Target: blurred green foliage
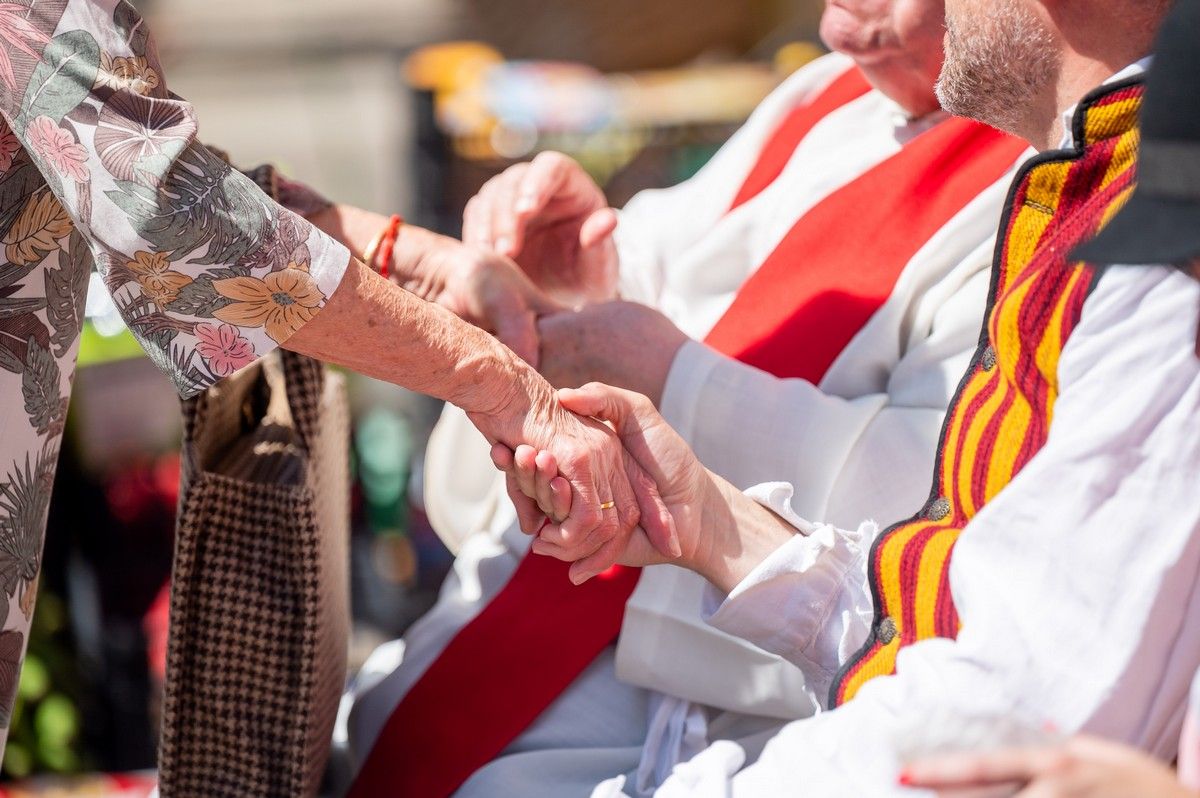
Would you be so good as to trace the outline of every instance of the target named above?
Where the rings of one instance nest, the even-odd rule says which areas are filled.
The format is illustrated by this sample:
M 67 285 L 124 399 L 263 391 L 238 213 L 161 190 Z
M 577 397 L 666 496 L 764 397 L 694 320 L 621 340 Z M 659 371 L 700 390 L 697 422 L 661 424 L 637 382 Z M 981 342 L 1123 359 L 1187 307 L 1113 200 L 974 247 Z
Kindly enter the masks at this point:
M 30 634 L 30 640 L 20 679 L 2 770 L 5 778 L 22 778 L 35 773 L 73 774 L 85 769 L 86 761 L 81 742 L 81 714 L 78 707 L 81 681 L 76 662 L 68 644 L 69 633 L 66 608 L 62 599 L 44 588 L 39 594 Z

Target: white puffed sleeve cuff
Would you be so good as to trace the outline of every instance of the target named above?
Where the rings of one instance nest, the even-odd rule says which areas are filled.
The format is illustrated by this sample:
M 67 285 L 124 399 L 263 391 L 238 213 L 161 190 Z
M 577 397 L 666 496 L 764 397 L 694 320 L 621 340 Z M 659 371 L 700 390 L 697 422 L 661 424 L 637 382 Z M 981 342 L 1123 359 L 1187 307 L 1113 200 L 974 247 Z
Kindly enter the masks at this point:
M 878 532 L 875 522 L 865 521 L 857 530 L 849 531 L 803 519 L 792 510 L 793 487 L 786 483 L 768 483 L 748 488 L 746 495 L 771 510 L 801 532 L 765 559 L 725 597 L 710 585 L 706 590 L 703 610 L 706 621 L 716 628 L 749 641 L 792 662 L 803 671 L 818 698 L 823 701 L 831 681 L 841 664 L 864 643 L 872 618 L 872 604 L 866 578 L 866 562 L 869 545 Z

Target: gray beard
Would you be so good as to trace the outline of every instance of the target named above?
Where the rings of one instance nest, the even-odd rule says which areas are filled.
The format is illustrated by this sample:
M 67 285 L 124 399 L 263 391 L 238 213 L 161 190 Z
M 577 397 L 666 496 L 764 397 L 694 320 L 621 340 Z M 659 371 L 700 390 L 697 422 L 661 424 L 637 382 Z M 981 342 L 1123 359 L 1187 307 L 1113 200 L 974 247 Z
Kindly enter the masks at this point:
M 1041 90 L 1057 76 L 1059 61 L 1054 38 L 1037 17 L 1020 5 L 1018 0 L 987 0 L 986 16 L 964 22 L 948 17 L 944 62 L 936 88 L 937 97 L 944 109 L 955 115 L 977 120 L 1008 132 L 1021 133 Z

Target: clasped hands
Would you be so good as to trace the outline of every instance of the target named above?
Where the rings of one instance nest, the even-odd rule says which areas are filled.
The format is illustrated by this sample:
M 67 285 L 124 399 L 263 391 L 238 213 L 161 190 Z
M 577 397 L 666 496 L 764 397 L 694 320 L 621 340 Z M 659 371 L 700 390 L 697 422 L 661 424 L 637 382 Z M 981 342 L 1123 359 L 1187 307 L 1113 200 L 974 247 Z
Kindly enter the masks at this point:
M 672 563 L 704 573 L 703 563 L 710 553 L 704 545 L 712 542 L 701 535 L 702 519 L 726 515 L 719 480 L 714 479 L 644 395 L 599 383 L 591 383 L 578 389 L 559 389 L 558 402 L 570 412 L 611 425 L 628 455 L 652 481 L 672 522 L 672 538 L 667 549 L 645 523 L 616 538 L 607 549 L 605 563 L 638 566 Z M 535 553 L 572 563 L 571 578 L 577 583 L 597 573 L 583 564 L 593 559 L 591 541 L 577 530 L 576 519 L 597 508 L 579 506 L 568 482 L 559 472 L 559 461 L 553 452 L 522 444 L 514 450 L 497 443 L 490 452 L 495 465 L 505 473 L 508 493 L 515 506 L 522 531 L 536 536 L 531 547 Z
M 618 258 L 612 236 L 617 220 L 599 188 L 573 160 L 550 152 L 512 168 L 490 181 L 466 209 L 463 243 L 411 225 L 403 226 L 391 266 L 392 279 L 407 289 L 492 333 L 557 387 L 573 387 L 598 379 L 636 389 L 658 401 L 670 362 L 687 337 L 655 310 L 634 304 L 614 300 Z M 536 501 L 520 491 L 520 484 L 556 499 L 545 507 L 554 524 L 546 528 L 537 547 L 571 562 L 570 578 L 580 583 L 620 561 L 678 560 L 683 554 L 675 516 L 667 502 L 681 491 L 661 493 L 662 464 L 632 457 L 608 423 L 616 410 L 593 413 L 560 400 L 544 379 L 515 370 L 511 388 L 468 415 L 490 441 L 526 466 L 535 451 L 545 467 L 531 476 L 515 467 L 508 483 L 527 530 L 533 532 Z M 382 217 L 342 206 L 325 211 L 312 221 L 353 247 L 382 227 Z
M 612 238 L 617 219 L 600 189 L 574 161 L 555 153 L 544 153 L 528 164 L 519 164 L 492 179 L 468 205 L 464 217 L 464 243 L 514 260 L 525 275 L 554 299 L 582 310 L 539 314 L 537 366 L 550 383 L 560 388 L 557 399 L 560 406 L 592 421 L 610 425 L 641 474 L 651 479 L 667 514 L 663 529 L 656 529 L 657 519 L 623 528 L 608 540 L 587 530 L 610 503 L 587 498 L 560 475 L 560 460 L 553 451 L 524 444 L 513 449 L 497 442 L 492 458 L 503 471 L 523 532 L 537 535 L 533 550 L 571 563 L 570 576 L 577 584 L 619 562 L 632 565 L 686 561 L 693 552 L 695 535 L 688 534 L 686 550 L 679 533 L 697 528 L 700 503 L 696 494 L 706 471 L 643 396 L 594 383 L 597 379 L 630 387 L 658 402 L 671 362 L 687 337 L 658 312 L 640 305 L 616 301 L 617 252 Z
M 547 398 L 560 414 L 574 414 L 577 424 L 564 424 L 564 429 L 582 424 L 591 432 L 607 434 L 608 442 L 591 435 L 589 445 L 622 447 L 623 470 L 638 501 L 632 514 L 619 485 L 582 487 L 567 457 L 582 458 L 584 451 L 564 446 L 571 438 L 556 436 L 552 445 L 539 444 L 536 430 L 529 428 L 516 438 L 522 445 L 514 447 L 489 434 L 498 466 L 506 463 L 501 452 L 507 452 L 513 466 L 507 484 L 524 531 L 542 534 L 535 551 L 573 562 L 569 577 L 578 584 L 620 562 L 627 564 L 676 561 L 684 554 L 679 538 L 680 511 L 690 504 L 690 494 L 680 487 L 679 466 L 687 462 L 693 476 L 703 471 L 689 449 L 667 425 L 643 393 L 659 396 L 673 357 L 687 337 L 657 312 L 634 303 L 610 302 L 542 317 L 537 324 L 540 345 L 539 369 L 551 385 L 563 389 Z M 652 453 L 643 429 L 658 425 L 671 436 L 659 435 L 653 439 L 676 451 L 664 458 L 662 452 Z M 618 391 L 594 382 L 597 378 L 632 387 L 642 392 Z M 554 527 L 542 529 L 543 515 L 554 521 Z M 615 529 L 607 521 L 615 513 L 619 523 Z M 569 390 L 585 383 L 584 390 Z
M 660 314 L 643 306 L 610 301 L 616 296 L 617 253 L 611 236 L 618 219 L 597 185 L 575 162 L 556 154 L 544 154 L 527 164 L 520 164 L 493 178 L 469 204 L 463 222 L 463 244 L 446 239 L 428 240 L 413 251 L 423 252 L 420 263 L 394 266 L 404 286 L 490 331 L 559 388 L 605 378 L 657 397 L 675 352 L 687 338 Z M 515 452 L 520 463 L 531 464 L 533 451 L 542 463 L 540 490 L 545 497 L 556 491 L 554 526 L 544 529 L 537 548 L 552 546 L 554 555 L 571 561 L 570 580 L 581 583 L 619 562 L 629 562 L 631 546 L 668 563 L 682 555 L 676 520 L 651 469 L 631 456 L 602 417 L 586 411 L 571 415 L 569 406 L 550 393 L 541 408 L 523 408 L 496 414 L 516 419 L 529 412 L 519 431 L 492 431 L 489 420 L 471 416 L 499 450 Z M 536 533 L 542 516 L 537 504 L 516 487 L 540 481 L 534 465 L 534 476 L 514 470 L 508 481 L 525 529 Z M 513 392 L 519 402 L 528 390 Z M 605 365 L 622 367 L 619 374 Z

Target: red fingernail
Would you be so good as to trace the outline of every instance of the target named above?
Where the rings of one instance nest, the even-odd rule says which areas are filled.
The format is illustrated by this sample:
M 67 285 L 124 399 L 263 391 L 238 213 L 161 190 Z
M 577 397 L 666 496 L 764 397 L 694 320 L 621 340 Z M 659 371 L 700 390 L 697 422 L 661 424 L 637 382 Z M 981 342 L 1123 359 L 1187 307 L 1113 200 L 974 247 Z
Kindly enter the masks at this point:
M 900 785 L 905 786 L 911 786 L 913 782 L 913 778 L 909 771 L 903 769 L 899 774 L 897 780 Z

